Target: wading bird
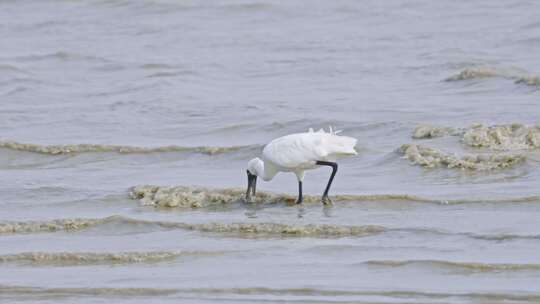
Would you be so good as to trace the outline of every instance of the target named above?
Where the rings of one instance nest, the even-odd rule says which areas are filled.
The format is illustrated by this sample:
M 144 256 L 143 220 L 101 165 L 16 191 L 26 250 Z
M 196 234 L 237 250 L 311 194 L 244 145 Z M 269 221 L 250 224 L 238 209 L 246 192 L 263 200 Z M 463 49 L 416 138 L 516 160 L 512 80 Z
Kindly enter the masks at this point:
M 297 203 L 301 203 L 303 199 L 302 192 L 302 187 L 305 171 L 317 168 L 321 166 L 328 166 L 332 167 L 332 172 L 322 198 L 323 204 L 332 203 L 328 197 L 328 193 L 338 167 L 336 159 L 352 155 L 357 155 L 355 148 L 357 140 L 351 137 L 336 135 L 341 131 L 333 131 L 331 127 L 328 133 L 322 130 L 315 132 L 310 128 L 308 132 L 288 135 L 273 140 L 263 148 L 262 156 L 263 160 L 256 158 L 249 161 L 247 170 L 248 184 L 246 195 L 246 201 L 251 201 L 251 196 L 256 194 L 256 189 L 257 177 L 261 177 L 265 181 L 270 181 L 278 172 L 292 172 L 296 174 L 298 181 L 298 187 L 299 191 Z

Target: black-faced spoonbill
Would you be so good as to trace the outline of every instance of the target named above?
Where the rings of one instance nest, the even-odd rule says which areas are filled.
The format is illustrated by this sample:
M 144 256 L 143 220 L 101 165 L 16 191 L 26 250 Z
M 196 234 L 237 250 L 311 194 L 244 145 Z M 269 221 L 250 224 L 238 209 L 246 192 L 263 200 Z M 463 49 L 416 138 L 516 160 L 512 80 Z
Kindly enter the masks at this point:
M 354 148 L 356 144 L 357 140 L 351 137 L 336 135 L 340 131 L 334 132 L 331 127 L 328 133 L 321 129 L 315 133 L 311 128 L 308 132 L 288 135 L 273 140 L 264 147 L 262 154 L 263 160 L 256 158 L 249 161 L 247 170 L 248 184 L 246 195 L 246 201 L 250 201 L 252 195 L 256 195 L 256 187 L 257 177 L 261 177 L 265 181 L 270 181 L 278 172 L 293 172 L 297 175 L 299 192 L 297 203 L 301 203 L 303 199 L 302 192 L 302 187 L 305 171 L 317 168 L 321 166 L 328 166 L 332 167 L 332 172 L 325 190 L 322 197 L 322 202 L 326 204 L 331 202 L 328 197 L 328 193 L 338 167 L 336 159 L 357 154 Z

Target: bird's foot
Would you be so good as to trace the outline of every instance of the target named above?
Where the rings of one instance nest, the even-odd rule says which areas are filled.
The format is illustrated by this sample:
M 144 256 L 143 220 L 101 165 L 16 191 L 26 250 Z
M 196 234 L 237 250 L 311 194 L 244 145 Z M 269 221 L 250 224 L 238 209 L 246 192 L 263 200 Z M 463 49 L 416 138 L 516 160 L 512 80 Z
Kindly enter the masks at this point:
M 302 204 L 303 200 L 299 199 L 297 200 L 296 201 L 297 206 L 298 204 Z
M 332 205 L 333 203 L 331 199 L 327 196 L 323 196 L 321 200 L 324 205 Z

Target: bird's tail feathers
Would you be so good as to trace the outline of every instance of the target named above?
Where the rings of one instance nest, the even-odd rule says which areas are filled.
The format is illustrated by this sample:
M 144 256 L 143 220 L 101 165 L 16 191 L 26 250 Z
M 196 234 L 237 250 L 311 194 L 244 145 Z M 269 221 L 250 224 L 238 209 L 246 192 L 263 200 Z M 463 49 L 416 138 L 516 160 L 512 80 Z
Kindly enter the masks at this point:
M 334 136 L 330 136 L 326 139 L 329 143 L 329 154 L 344 156 L 351 155 L 356 155 L 358 154 L 355 148 L 357 141 L 356 139 L 351 137 L 332 134 Z
M 317 131 L 319 133 L 325 133 L 329 134 L 336 135 L 342 132 L 342 130 L 334 130 L 334 129 L 330 124 L 329 126 L 329 131 L 327 132 L 322 128 Z M 310 133 L 314 133 L 314 132 L 313 128 L 309 128 L 308 131 Z
M 357 141 L 356 139 L 351 137 L 339 135 L 337 135 L 343 131 L 341 130 L 336 130 L 331 126 L 329 126 L 329 130 L 327 133 L 323 128 L 319 129 L 316 133 L 328 134 L 330 136 L 325 137 L 327 141 L 329 149 L 328 154 L 339 155 L 339 156 L 356 155 L 358 154 L 355 148 Z M 313 129 L 309 127 L 308 133 L 315 133 Z

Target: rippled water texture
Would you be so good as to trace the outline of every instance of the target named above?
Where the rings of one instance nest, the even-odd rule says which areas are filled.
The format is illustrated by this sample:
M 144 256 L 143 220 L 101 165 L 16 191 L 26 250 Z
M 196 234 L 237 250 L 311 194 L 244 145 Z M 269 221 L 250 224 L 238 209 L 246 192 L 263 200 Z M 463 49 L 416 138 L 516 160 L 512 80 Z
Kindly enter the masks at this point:
M 533 1 L 261 1 L 243 0 L 221 1 L 0 1 L 0 278 L 0 302 L 13 303 L 461 303 L 540 303 L 540 110 L 538 102 L 540 95 L 540 3 Z M 308 172 L 304 183 L 305 201 L 301 207 L 294 204 L 297 188 L 294 175 L 280 174 L 271 183 L 258 182 L 258 194 L 250 204 L 242 199 L 246 185 L 245 166 L 273 137 L 330 126 L 343 130 L 342 134 L 358 138 L 358 156 L 342 160 L 330 194 L 334 204 L 324 207 L 319 200 L 330 173 L 327 167 Z

